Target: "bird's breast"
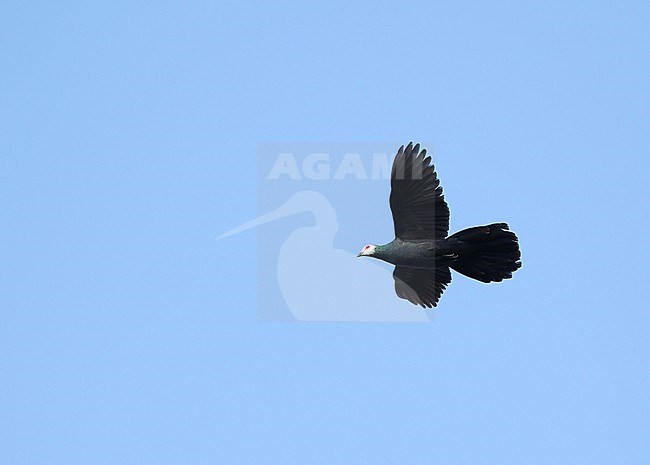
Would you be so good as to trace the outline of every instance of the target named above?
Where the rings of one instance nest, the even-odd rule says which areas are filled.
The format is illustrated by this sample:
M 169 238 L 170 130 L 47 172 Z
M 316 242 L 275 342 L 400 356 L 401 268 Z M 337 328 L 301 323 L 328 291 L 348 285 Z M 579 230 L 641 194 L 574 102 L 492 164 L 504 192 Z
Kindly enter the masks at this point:
M 387 262 L 388 261 L 396 265 L 418 268 L 433 268 L 440 265 L 442 261 L 446 261 L 444 255 L 444 248 L 443 244 L 438 244 L 442 241 L 393 241 Z

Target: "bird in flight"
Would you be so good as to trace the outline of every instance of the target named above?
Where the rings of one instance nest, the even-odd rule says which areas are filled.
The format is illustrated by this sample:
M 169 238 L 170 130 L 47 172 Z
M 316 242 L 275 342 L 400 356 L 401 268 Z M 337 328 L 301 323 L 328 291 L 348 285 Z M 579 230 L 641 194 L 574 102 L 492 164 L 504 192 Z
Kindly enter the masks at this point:
M 496 282 L 511 278 L 514 271 L 521 267 L 518 239 L 505 223 L 497 223 L 465 229 L 448 237 L 449 221 L 450 214 L 434 167 L 425 149 L 420 150 L 420 145 L 410 142 L 407 147 L 401 146 L 392 165 L 390 203 L 394 225 L 395 239 L 384 245 L 366 245 L 357 257 L 372 257 L 396 265 L 393 274 L 397 296 L 414 304 L 427 308 L 435 307 L 451 279 L 450 268 L 466 276 L 485 283 Z

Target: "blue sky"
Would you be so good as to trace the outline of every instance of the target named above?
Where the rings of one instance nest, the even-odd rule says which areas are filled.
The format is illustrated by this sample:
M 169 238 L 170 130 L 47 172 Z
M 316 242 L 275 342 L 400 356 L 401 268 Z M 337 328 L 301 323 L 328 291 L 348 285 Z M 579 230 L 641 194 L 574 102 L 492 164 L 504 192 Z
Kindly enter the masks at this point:
M 0 464 L 423 464 L 577 464 L 646 463 L 649 457 L 650 403 L 647 212 L 650 141 L 650 68 L 646 2 L 481 2 L 273 4 L 230 2 L 3 2 L 0 9 L 0 196 L 2 212 L 0 284 Z M 268 142 L 341 143 L 430 140 L 451 212 L 451 229 L 506 220 L 520 236 L 524 265 L 509 282 L 488 287 L 456 275 L 430 324 L 264 322 L 257 319 L 258 253 L 254 230 L 216 242 L 218 235 L 257 216 L 257 144 Z M 366 243 L 390 238 L 387 197 L 359 206 L 351 195 L 350 207 L 339 212 L 339 248 L 355 253 Z M 288 234 L 308 217 L 296 217 L 274 225 Z M 396 298 L 385 303 L 418 312 Z

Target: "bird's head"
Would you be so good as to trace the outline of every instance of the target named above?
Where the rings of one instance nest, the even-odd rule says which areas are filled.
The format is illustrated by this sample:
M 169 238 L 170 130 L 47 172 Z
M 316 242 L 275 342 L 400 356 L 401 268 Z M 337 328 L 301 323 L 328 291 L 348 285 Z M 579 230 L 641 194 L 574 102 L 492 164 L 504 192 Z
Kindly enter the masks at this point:
M 366 245 L 357 256 L 357 257 L 368 256 L 372 256 L 375 254 L 377 247 L 376 245 Z

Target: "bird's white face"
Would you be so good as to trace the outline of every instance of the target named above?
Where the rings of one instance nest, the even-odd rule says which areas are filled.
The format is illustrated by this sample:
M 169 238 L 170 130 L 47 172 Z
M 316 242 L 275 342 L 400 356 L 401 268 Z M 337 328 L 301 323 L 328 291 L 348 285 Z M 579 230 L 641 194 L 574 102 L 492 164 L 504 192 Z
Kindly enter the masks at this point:
M 374 255 L 376 249 L 376 245 L 366 245 L 358 255 L 358 257 L 365 256 L 370 256 Z

